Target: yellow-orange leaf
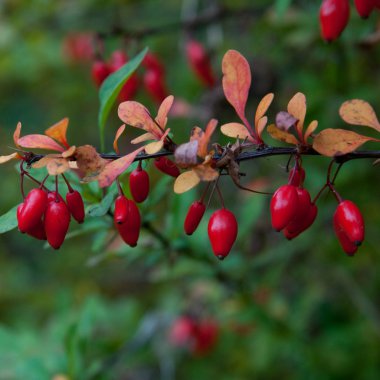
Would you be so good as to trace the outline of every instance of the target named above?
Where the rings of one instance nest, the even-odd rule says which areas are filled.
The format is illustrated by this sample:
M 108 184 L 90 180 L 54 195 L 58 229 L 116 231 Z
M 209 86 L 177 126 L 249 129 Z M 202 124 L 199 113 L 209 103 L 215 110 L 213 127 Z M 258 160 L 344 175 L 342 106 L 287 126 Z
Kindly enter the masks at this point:
M 178 194 L 184 193 L 185 192 L 191 189 L 197 185 L 200 181 L 199 177 L 197 175 L 194 171 L 190 170 L 182 173 L 176 178 L 174 185 L 174 192 Z
M 155 119 L 158 124 L 164 129 L 165 129 L 167 122 L 167 116 L 173 104 L 174 98 L 174 96 L 170 95 L 164 99 L 159 108 L 156 119 Z
M 309 124 L 309 125 L 306 130 L 304 137 L 305 142 L 307 142 L 308 138 L 312 135 L 317 128 L 318 126 L 318 121 L 314 120 Z
M 297 124 L 297 129 L 300 135 L 302 133 L 306 112 L 306 98 L 304 94 L 300 92 L 297 92 L 289 102 L 287 107 L 288 113 L 295 117 L 295 118 L 299 120 Z
M 313 141 L 313 148 L 318 152 L 323 155 L 331 157 L 346 154 L 355 151 L 359 147 L 365 143 L 369 141 L 378 141 L 376 139 L 358 134 L 352 131 L 341 129 L 325 129 L 316 136 Z
M 201 139 L 198 151 L 198 155 L 203 158 L 207 155 L 208 151 L 208 145 L 213 134 L 217 126 L 218 122 L 216 119 L 211 119 L 207 125 L 205 131 L 204 137 Z
M 78 168 L 84 173 L 88 176 L 96 176 L 104 167 L 107 161 L 100 157 L 96 150 L 93 146 L 89 145 L 85 145 L 76 148 L 75 155 L 76 160 Z
M 127 101 L 120 104 L 118 110 L 118 115 L 121 120 L 125 123 L 131 126 L 142 129 L 154 135 L 155 139 L 159 140 L 162 136 L 163 132 L 156 124 L 146 107 L 145 108 L 142 104 L 135 101 Z
M 147 141 L 151 140 L 155 140 L 156 139 L 155 136 L 150 133 L 146 133 L 142 135 L 132 140 L 131 139 L 131 144 L 136 144 Z
M 60 155 L 52 154 L 48 155 L 47 155 L 32 165 L 33 168 L 41 168 L 46 166 L 49 175 L 57 175 L 61 174 L 70 169 L 68 160 L 64 158 Z
M 271 136 L 273 138 L 277 140 L 291 144 L 297 145 L 299 142 L 295 136 L 287 132 L 283 131 L 278 128 L 273 124 L 272 124 L 268 126 L 267 131 Z
M 274 97 L 274 94 L 272 93 L 268 93 L 270 94 L 265 95 L 260 102 L 257 108 L 255 116 L 255 122 L 256 128 L 260 119 L 264 116 L 272 102 Z
M 127 155 L 120 158 L 107 164 L 98 176 L 99 187 L 105 187 L 110 186 L 117 177 L 121 174 L 131 165 L 138 153 L 142 151 L 145 147 L 141 147 L 136 150 L 132 152 Z
M 164 144 L 163 141 L 154 141 L 144 146 L 145 150 L 147 154 L 154 154 L 160 151 L 162 148 Z
M 18 122 L 15 130 L 13 136 L 13 138 L 15 146 L 18 146 L 18 141 L 20 137 L 21 131 L 21 126 L 22 128 L 21 122 Z
M 231 123 L 228 123 L 221 126 L 221 131 L 225 136 L 242 139 L 248 138 L 246 139 L 252 140 L 252 138 L 247 129 L 243 124 L 239 123 L 233 123 L 235 122 Z
M 18 153 L 14 152 L 16 153 L 13 153 L 9 155 L 4 156 L 0 156 L 0 164 L 6 163 L 7 162 L 13 159 L 17 159 L 18 157 Z
M 76 146 L 74 145 L 72 146 L 68 149 L 62 153 L 62 157 L 64 158 L 68 158 L 74 156 L 74 155 L 76 151 Z
M 119 154 L 118 141 L 118 140 L 124 131 L 126 127 L 126 126 L 124 123 L 123 125 L 119 127 L 116 133 L 115 138 L 113 144 L 114 151 L 118 154 Z
M 55 141 L 51 138 L 47 136 L 39 134 L 30 134 L 32 135 L 27 135 L 22 137 L 17 140 L 17 144 L 22 147 L 25 148 L 42 149 L 53 150 L 61 152 L 63 152 L 65 149 Z
M 267 116 L 263 116 L 258 122 L 256 127 L 257 129 L 257 133 L 260 138 L 266 126 L 268 121 L 268 117 Z
M 64 118 L 52 126 L 45 130 L 45 135 L 46 135 L 52 138 L 60 143 L 67 148 L 69 148 L 69 145 L 67 141 L 67 137 L 66 137 L 69 120 L 68 118 Z
M 222 66 L 223 78 L 222 80 L 224 93 L 227 100 L 234 108 L 241 119 L 245 119 L 245 108 L 251 83 L 251 75 L 249 63 L 237 50 L 228 50 L 225 54 L 222 61 Z
M 193 170 L 197 175 L 201 181 L 212 181 L 216 180 L 219 175 L 219 171 L 216 170 L 211 167 L 211 162 L 209 163 L 204 162 L 204 163 L 193 168 Z
M 341 106 L 339 112 L 340 116 L 346 123 L 354 125 L 358 125 L 367 126 L 375 129 L 380 132 L 380 124 L 376 116 L 375 112 L 370 104 L 362 100 L 358 99 L 354 99 L 344 102 Z

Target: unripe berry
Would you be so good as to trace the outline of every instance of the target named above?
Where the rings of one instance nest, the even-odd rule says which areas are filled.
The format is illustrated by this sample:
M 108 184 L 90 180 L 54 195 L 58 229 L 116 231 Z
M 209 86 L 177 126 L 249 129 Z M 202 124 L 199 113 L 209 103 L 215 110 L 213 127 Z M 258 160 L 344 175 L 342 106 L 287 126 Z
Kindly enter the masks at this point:
M 354 3 L 357 11 L 361 18 L 368 18 L 371 13 L 374 9 L 376 7 L 375 0 L 354 0 Z
M 333 222 L 334 230 L 341 246 L 344 251 L 348 256 L 352 256 L 357 252 L 358 248 L 358 246 L 352 242 L 350 240 L 345 233 L 338 223 L 334 214 Z
M 178 168 L 174 162 L 169 159 L 165 157 L 159 157 L 154 160 L 154 164 L 158 170 L 168 175 L 177 178 L 180 174 L 180 172 Z
M 106 62 L 105 62 L 101 60 L 95 60 L 92 66 L 92 78 L 97 87 L 100 87 L 104 80 L 108 77 L 111 72 L 109 67 Z
M 65 202 L 58 198 L 49 202 L 45 212 L 44 219 L 44 224 L 47 240 L 50 245 L 55 249 L 59 249 L 62 244 L 64 240 L 69 227 L 70 221 L 70 213 L 68 208 Z
M 270 205 L 271 218 L 272 222 L 272 226 L 276 231 L 280 231 L 286 227 L 291 221 L 293 219 L 297 212 L 298 196 L 296 187 L 291 185 L 283 185 L 275 192 L 271 200 Z
M 185 233 L 188 235 L 192 235 L 197 228 L 205 212 L 206 208 L 205 204 L 203 202 L 199 201 L 195 201 L 190 206 L 185 219 L 184 226 Z
M 233 213 L 227 209 L 223 208 L 214 212 L 211 216 L 208 225 L 208 234 L 211 244 L 213 252 L 215 256 L 222 260 L 228 255 L 236 239 L 238 230 L 238 225 L 235 217 Z
M 124 242 L 132 247 L 136 246 L 138 241 L 141 224 L 141 219 L 138 207 L 136 205 L 132 200 L 127 200 L 127 213 L 126 220 L 121 223 L 116 223 L 116 227 L 118 231 Z
M 68 208 L 70 212 L 73 217 L 79 224 L 83 223 L 85 216 L 85 212 L 83 200 L 81 194 L 76 190 L 72 190 L 74 191 L 69 191 L 66 195 L 66 200 Z
M 323 0 L 322 4 L 320 8 L 320 18 L 321 32 L 322 36 L 325 40 L 329 42 L 339 37 L 342 32 L 348 23 L 350 10 L 349 1 L 347 0 Z
M 149 193 L 149 177 L 148 173 L 139 166 L 134 170 L 130 173 L 129 181 L 130 191 L 133 198 L 137 203 L 143 202 L 147 197 Z
M 361 244 L 364 239 L 365 231 L 364 221 L 361 213 L 358 207 L 352 202 L 348 200 L 344 200 L 338 205 L 334 215 L 334 223 L 336 223 L 352 243 L 358 246 Z
M 206 86 L 213 87 L 216 81 L 211 64 L 210 59 L 207 53 L 202 44 L 194 40 L 189 40 L 186 45 L 186 53 L 189 64 L 191 68 L 197 76 Z
M 162 74 L 160 72 L 153 70 L 147 70 L 144 75 L 143 80 L 144 85 L 147 91 L 150 95 L 157 103 L 161 103 L 168 95 L 168 92 L 165 85 Z
M 20 205 L 17 213 L 18 221 L 18 227 L 20 231 L 24 233 L 33 228 L 38 222 L 42 217 L 46 209 L 48 201 L 46 192 L 41 189 L 37 188 L 31 190 L 28 194 L 25 199 L 22 208 Z
M 301 167 L 299 167 L 295 168 L 295 167 L 290 170 L 288 178 L 288 184 L 297 187 L 302 186 L 304 182 L 305 178 L 305 172 L 303 168 Z

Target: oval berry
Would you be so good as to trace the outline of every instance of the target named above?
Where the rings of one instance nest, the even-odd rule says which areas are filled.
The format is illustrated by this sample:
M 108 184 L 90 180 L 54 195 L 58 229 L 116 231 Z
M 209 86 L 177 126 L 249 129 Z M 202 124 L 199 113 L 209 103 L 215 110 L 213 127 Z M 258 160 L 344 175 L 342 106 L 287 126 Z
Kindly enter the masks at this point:
M 354 0 L 354 3 L 357 11 L 361 18 L 368 18 L 371 13 L 375 8 L 376 7 L 375 0 Z
M 190 206 L 185 219 L 184 226 L 185 233 L 188 235 L 192 235 L 197 228 L 205 212 L 206 208 L 205 204 L 203 202 L 199 201 L 195 201 Z
M 143 202 L 147 197 L 149 193 L 149 177 L 148 173 L 139 166 L 131 172 L 129 179 L 129 183 L 131 194 L 134 200 L 138 203 Z
M 169 159 L 165 157 L 159 157 L 154 160 L 154 164 L 157 169 L 166 174 L 173 177 L 178 177 L 180 173 L 179 169 L 178 168 L 174 162 Z
M 168 92 L 165 86 L 164 79 L 161 73 L 155 70 L 150 70 L 150 69 L 145 72 L 143 79 L 144 86 L 148 93 L 157 103 L 161 103 L 168 95 Z
M 350 240 L 340 226 L 334 215 L 333 222 L 334 230 L 340 244 L 343 250 L 348 256 L 352 256 L 357 252 L 358 248 L 358 246 L 351 241 Z
M 79 224 L 83 223 L 85 217 L 85 213 L 84 204 L 81 194 L 76 190 L 72 190 L 74 191 L 69 191 L 66 195 L 66 200 L 68 208 L 70 212 L 73 217 Z
M 320 20 L 321 32 L 322 36 L 325 40 L 329 42 L 339 37 L 339 36 L 345 28 L 348 22 L 349 18 L 350 8 L 348 0 L 323 0 L 322 4 L 320 8 Z
M 135 203 L 131 200 L 127 200 L 127 213 L 126 220 L 120 224 L 116 224 L 119 233 L 125 243 L 132 247 L 136 246 L 138 241 L 141 224 L 141 219 L 139 210 Z
M 44 218 L 44 224 L 47 240 L 51 247 L 58 250 L 63 243 L 70 224 L 70 213 L 68 208 L 65 202 L 60 200 L 59 198 L 48 203 L 45 213 Z
M 108 77 L 111 72 L 109 67 L 106 62 L 105 62 L 101 60 L 97 60 L 93 63 L 92 68 L 92 78 L 97 87 L 100 87 L 104 80 Z
M 299 235 L 311 226 L 314 222 L 317 216 L 318 210 L 315 204 L 310 204 L 308 208 L 307 212 L 302 219 L 299 219 L 291 221 L 286 227 L 283 231 L 286 238 L 289 240 L 293 239 Z
M 270 207 L 272 226 L 276 231 L 280 231 L 286 227 L 290 222 L 296 214 L 297 210 L 298 199 L 297 190 L 295 186 L 289 185 L 283 185 L 275 192 L 272 198 L 270 203 Z
M 339 203 L 335 212 L 334 217 L 334 221 L 341 229 L 345 234 L 349 240 L 353 243 L 358 246 L 361 244 L 364 239 L 365 231 L 364 220 L 360 211 L 358 207 L 352 201 L 346 200 Z
M 127 220 L 129 208 L 128 200 L 124 195 L 120 195 L 116 198 L 115 202 L 114 217 L 114 221 L 115 225 L 121 224 L 125 222 Z
M 35 239 L 42 240 L 47 240 L 46 232 L 45 229 L 44 222 L 41 218 L 36 225 L 31 229 L 26 232 L 28 235 L 34 237 Z
M 23 207 L 19 209 L 17 214 L 18 218 L 18 227 L 21 232 L 26 232 L 34 227 L 39 221 L 42 217 L 46 209 L 48 201 L 46 192 L 41 189 L 37 188 L 31 190 L 26 197 L 23 203 Z
M 161 62 L 156 55 L 150 52 L 147 52 L 142 62 L 142 64 L 145 68 L 150 70 L 155 71 L 161 75 L 164 75 L 165 71 L 163 64 Z
M 233 213 L 226 209 L 221 209 L 214 212 L 211 216 L 208 225 L 208 234 L 211 244 L 213 252 L 215 256 L 222 260 L 228 255 L 236 239 L 238 230 L 238 225 L 235 217 Z

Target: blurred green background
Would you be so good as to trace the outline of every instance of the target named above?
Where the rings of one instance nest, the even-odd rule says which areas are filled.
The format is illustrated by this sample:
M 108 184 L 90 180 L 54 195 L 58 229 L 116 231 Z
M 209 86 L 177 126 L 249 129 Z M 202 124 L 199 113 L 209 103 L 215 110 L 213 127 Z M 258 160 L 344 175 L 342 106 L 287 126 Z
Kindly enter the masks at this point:
M 220 206 L 216 198 L 193 237 L 184 236 L 182 225 L 189 204 L 198 197 L 202 187 L 180 196 L 171 191 L 173 180 L 157 173 L 149 162 L 146 167 L 151 176 L 152 188 L 150 197 L 140 208 L 145 224 L 137 247 L 132 249 L 116 240 L 110 216 L 89 217 L 83 226 L 71 225 L 69 238 L 58 252 L 15 231 L 0 235 L 0 380 L 175 379 L 376 379 L 380 376 L 380 278 L 379 274 L 380 214 L 379 170 L 369 161 L 363 160 L 345 165 L 336 183 L 341 195 L 357 203 L 365 216 L 367 237 L 358 254 L 350 259 L 341 250 L 332 230 L 332 215 L 336 204 L 332 196 L 323 196 L 319 202 L 319 215 L 313 227 L 291 243 L 270 229 L 269 198 L 238 191 L 227 177 L 221 181 L 226 204 L 240 221 L 238 239 L 229 257 L 222 263 L 213 257 L 207 236 L 207 222 L 212 210 Z M 253 79 L 247 114 L 251 121 L 259 99 L 268 92 L 275 92 L 275 100 L 268 113 L 271 121 L 297 91 L 305 92 L 308 100 L 307 122 L 317 118 L 321 128 L 346 127 L 338 117 L 339 104 L 348 99 L 360 98 L 370 102 L 380 116 L 380 44 L 370 42 L 379 21 L 379 11 L 364 21 L 352 9 L 350 22 L 340 39 L 327 46 L 319 36 L 318 13 L 320 2 L 283 0 L 271 1 L 200 1 L 44 0 L 2 0 L 0 4 L 0 155 L 9 154 L 13 131 L 18 121 L 23 122 L 23 134 L 39 132 L 66 116 L 70 117 L 69 142 L 76 145 L 89 144 L 99 147 L 97 90 L 91 80 L 91 59 L 75 60 L 68 50 L 68 40 L 83 34 L 105 33 L 118 28 L 134 31 L 174 24 L 168 31 L 147 35 L 140 39 L 107 38 L 104 43 L 106 58 L 116 49 L 125 49 L 130 57 L 147 45 L 165 63 L 168 91 L 191 105 L 189 115 L 169 120 L 176 142 L 185 142 L 193 125 L 204 126 L 211 116 L 222 122 L 239 121 L 217 87 L 211 91 L 204 88 L 188 67 L 184 51 L 185 39 L 189 32 L 211 50 L 213 66 L 219 79 L 222 55 L 230 48 L 238 50 L 250 61 Z M 173 322 L 185 313 L 218 325 L 217 342 L 202 355 L 195 355 L 188 348 L 173 346 L 167 338 Z M 246 184 L 263 183 L 272 191 L 286 181 L 286 156 L 242 163 Z M 13 163 L 2 165 L 1 215 L 20 202 L 19 176 Z M 324 183 L 329 159 L 305 158 L 306 186 L 314 196 Z M 227 7 L 226 17 L 193 30 L 185 30 L 178 25 L 195 15 L 215 11 L 219 7 Z M 81 186 L 73 176 L 74 185 L 82 190 L 89 208 L 101 201 L 102 193 L 95 184 Z M 114 133 L 121 123 L 114 108 L 107 125 L 107 151 L 111 151 Z M 157 106 L 141 87 L 136 97 L 155 114 Z M 137 133 L 129 128 L 120 142 L 123 152 L 128 151 L 127 141 Z M 226 142 L 226 138 L 216 133 L 213 141 Z M 111 202 L 116 193 L 112 186 L 108 191 Z M 266 135 L 269 144 L 276 143 Z

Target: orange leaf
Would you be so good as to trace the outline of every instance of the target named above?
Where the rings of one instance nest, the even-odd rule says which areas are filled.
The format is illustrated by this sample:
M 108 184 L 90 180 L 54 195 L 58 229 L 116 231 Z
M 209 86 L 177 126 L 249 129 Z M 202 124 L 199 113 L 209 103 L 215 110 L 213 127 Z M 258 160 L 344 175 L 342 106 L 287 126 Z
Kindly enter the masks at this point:
M 165 129 L 167 122 L 167 116 L 173 104 L 174 98 L 174 96 L 170 95 L 164 99 L 159 108 L 156 119 L 155 119 L 158 124 L 164 129 Z
M 318 121 L 314 120 L 309 124 L 309 125 L 306 130 L 304 137 L 304 141 L 307 142 L 307 140 L 314 132 L 317 129 L 318 125 Z
M 251 83 L 251 75 L 249 63 L 237 50 L 228 50 L 224 56 L 222 62 L 223 79 L 222 80 L 224 93 L 227 100 L 234 108 L 241 119 L 245 120 L 245 108 Z
M 204 137 L 201 141 L 198 151 L 198 155 L 203 158 L 207 155 L 208 151 L 208 145 L 211 138 L 217 126 L 218 122 L 216 119 L 211 119 L 207 125 L 205 131 Z
M 0 156 L 0 164 L 6 163 L 7 162 L 13 159 L 17 159 L 18 157 L 18 153 L 12 153 L 12 154 L 4 156 Z
M 196 173 L 192 170 L 181 173 L 176 179 L 174 185 L 174 192 L 178 194 L 180 194 L 185 192 L 191 189 L 197 185 L 200 181 L 200 180 Z
M 271 136 L 273 138 L 277 140 L 291 144 L 297 145 L 299 142 L 295 136 L 287 132 L 283 131 L 278 128 L 273 124 L 272 124 L 267 127 L 267 131 Z
M 268 121 L 268 117 L 266 116 L 264 116 L 258 121 L 257 126 L 257 133 L 260 138 L 261 138 L 262 133 L 264 130 L 266 126 Z
M 75 155 L 76 161 L 78 168 L 88 176 L 96 176 L 104 167 L 107 161 L 100 157 L 96 150 L 93 146 L 89 145 L 83 145 L 85 146 L 80 146 L 76 148 Z
M 211 167 L 212 163 L 211 161 L 204 162 L 204 163 L 193 168 L 193 170 L 197 175 L 201 181 L 213 181 L 217 179 L 219 175 L 219 171 L 218 171 Z
M 235 122 L 231 123 L 228 123 L 221 126 L 221 131 L 225 136 L 236 138 L 243 139 L 247 138 L 248 140 L 252 141 L 252 137 L 247 129 L 243 124 L 239 123 L 233 123 Z
M 155 136 L 150 133 L 146 133 L 142 135 L 132 140 L 131 139 L 131 144 L 136 144 L 147 141 L 151 140 L 155 140 L 156 139 Z
M 341 129 L 325 129 L 317 135 L 314 139 L 313 143 L 313 147 L 316 151 L 325 156 L 331 157 L 346 154 L 355 151 L 359 147 L 365 143 L 369 141 L 379 141 L 379 140 L 369 137 L 358 134 L 352 131 Z
M 62 157 L 65 158 L 69 158 L 73 156 L 74 156 L 74 155 L 76 151 L 76 146 L 74 145 L 73 144 L 70 148 L 63 152 L 62 153 Z
M 152 154 L 156 153 L 162 149 L 164 145 L 164 141 L 166 137 L 169 133 L 170 132 L 170 128 L 168 128 L 162 136 L 159 141 L 156 141 L 146 145 L 145 146 L 144 148 L 147 154 Z
M 142 129 L 154 135 L 155 139 L 159 140 L 162 136 L 163 132 L 156 124 L 146 107 L 145 108 L 142 104 L 135 101 L 127 101 L 120 104 L 118 110 L 118 115 L 121 120 L 125 123 L 134 127 Z
M 145 149 L 141 147 L 136 150 L 132 152 L 127 155 L 120 158 L 107 164 L 98 176 L 99 187 L 106 187 L 111 185 L 115 179 L 127 169 L 133 162 L 138 153 Z
M 59 152 L 63 152 L 65 149 L 55 141 L 51 138 L 47 136 L 39 134 L 30 134 L 32 135 L 27 135 L 22 137 L 17 140 L 17 144 L 22 147 L 25 148 L 43 149 L 59 151 Z
M 362 100 L 358 99 L 354 99 L 344 102 L 341 106 L 339 112 L 340 116 L 346 123 L 354 125 L 358 125 L 367 126 L 375 129 L 380 132 L 380 124 L 373 109 L 370 104 Z
M 46 135 L 52 138 L 60 143 L 67 148 L 69 148 L 69 145 L 66 137 L 69 120 L 68 118 L 63 119 L 52 126 L 45 130 L 45 135 Z
M 13 136 L 13 138 L 15 146 L 18 146 L 18 141 L 20 137 L 21 131 L 21 126 L 22 128 L 21 122 L 18 122 L 15 130 Z
M 57 175 L 61 174 L 70 169 L 68 160 L 67 160 L 59 155 L 51 154 L 52 155 L 47 155 L 32 165 L 33 168 L 41 168 L 46 166 L 49 175 Z
M 257 128 L 257 125 L 260 119 L 264 116 L 272 102 L 274 97 L 274 94 L 272 93 L 268 93 L 270 94 L 265 95 L 260 102 L 257 108 L 255 116 L 255 125 Z
M 297 92 L 289 102 L 287 107 L 288 113 L 295 117 L 298 121 L 297 125 L 297 129 L 300 135 L 302 134 L 303 127 L 306 113 L 306 98 L 304 94 L 300 92 Z
M 114 151 L 118 154 L 119 154 L 118 141 L 118 140 L 124 131 L 126 127 L 126 126 L 124 123 L 123 125 L 119 127 L 116 133 L 115 138 L 113 144 Z

